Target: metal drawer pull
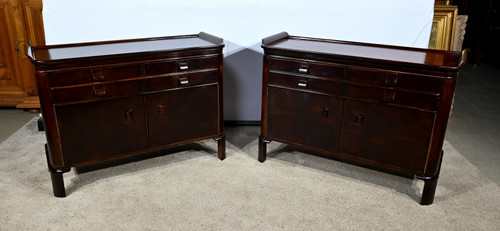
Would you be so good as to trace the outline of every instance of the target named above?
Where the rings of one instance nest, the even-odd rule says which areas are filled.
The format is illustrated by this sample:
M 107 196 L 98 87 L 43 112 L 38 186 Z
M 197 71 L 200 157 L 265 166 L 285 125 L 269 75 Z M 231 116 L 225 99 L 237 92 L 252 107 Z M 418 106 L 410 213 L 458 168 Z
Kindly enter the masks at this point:
M 398 79 L 398 75 L 395 73 L 389 73 L 387 76 L 387 78 L 385 84 L 387 86 L 395 86 L 397 83 Z
M 396 93 L 394 90 L 390 90 L 386 89 L 385 91 L 384 89 L 383 99 L 382 97 L 382 102 L 393 102 L 395 101 Z
M 299 80 L 298 87 L 301 87 L 306 88 L 308 85 L 307 81 L 301 80 L 300 82 Z
M 305 62 L 301 62 L 300 64 L 299 71 L 301 73 L 308 73 L 308 70 L 309 64 Z
M 106 95 L 106 91 L 104 87 L 104 85 L 94 85 L 94 95 L 100 97 L 104 96 Z
M 189 83 L 189 79 L 187 77 L 183 77 L 182 79 L 181 77 L 179 81 L 181 85 L 188 85 Z
M 93 81 L 102 81 L 104 80 L 103 69 L 101 68 L 96 68 L 91 70 L 92 78 Z
M 188 70 L 189 68 L 188 63 L 186 62 L 180 62 L 179 65 L 179 69 L 185 71 L 183 70 Z

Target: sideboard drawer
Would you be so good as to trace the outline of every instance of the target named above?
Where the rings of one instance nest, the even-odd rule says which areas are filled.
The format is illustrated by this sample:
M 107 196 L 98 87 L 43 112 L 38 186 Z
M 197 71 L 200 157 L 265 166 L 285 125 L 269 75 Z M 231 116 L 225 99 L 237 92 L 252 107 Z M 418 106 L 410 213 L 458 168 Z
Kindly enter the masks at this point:
M 434 111 L 438 109 L 439 97 L 431 95 L 414 93 L 412 92 L 402 91 L 392 88 L 378 88 L 352 85 L 347 88 L 347 92 L 346 96 L 351 98 L 360 99 L 376 102 L 389 103 L 418 108 L 425 110 Z
M 411 90 L 421 92 L 433 93 L 439 95 L 442 90 L 444 80 L 441 78 L 429 76 L 414 75 L 410 74 L 402 73 L 398 73 L 397 88 L 402 89 Z
M 110 83 L 101 83 L 82 86 L 74 87 L 59 88 L 53 89 L 53 100 L 54 104 L 63 103 L 83 101 L 90 100 L 107 98 L 111 98 L 122 97 L 140 94 L 142 91 L 142 80 L 135 80 L 133 81 L 129 81 Z
M 147 76 L 168 74 L 171 73 L 187 71 L 199 70 L 215 68 L 218 68 L 218 58 L 215 56 L 211 57 L 195 58 L 177 59 L 179 60 L 171 60 L 159 62 L 145 64 L 145 75 Z
M 190 87 L 218 82 L 218 71 L 210 71 L 208 72 L 202 72 L 186 74 L 182 74 L 171 76 L 151 78 L 146 78 L 145 83 L 145 92 L 153 92 L 166 90 L 175 88 Z
M 388 75 L 389 73 L 385 71 L 379 71 L 363 69 L 348 68 L 346 72 L 347 77 L 346 77 L 349 82 L 369 85 L 376 86 L 383 86 L 394 85 L 390 83 L 388 81 Z
M 324 77 L 338 79 L 344 79 L 344 68 L 334 65 L 322 64 L 305 60 L 295 60 L 281 59 L 269 58 L 268 65 L 270 71 L 279 71 L 292 73 L 297 74 L 306 74 L 319 77 Z
M 392 87 L 406 90 L 427 93 L 440 94 L 443 83 L 443 79 L 436 77 L 431 76 L 417 75 L 406 73 L 399 72 L 381 71 L 372 70 L 364 69 L 358 69 L 350 68 L 346 70 L 348 82 L 356 84 L 367 85 L 381 87 Z
M 269 72 L 269 78 L 268 83 L 271 85 L 278 86 L 300 90 L 305 90 L 327 94 L 332 95 L 342 95 L 344 94 L 343 90 L 344 88 L 342 83 L 333 81 L 323 80 L 313 78 L 301 77 Z
M 127 65 L 125 66 L 118 66 L 101 68 L 97 68 L 83 69 L 50 73 L 48 74 L 49 84 L 53 87 L 66 86 L 82 84 L 94 82 L 98 82 L 109 81 L 132 78 L 136 78 L 141 76 L 141 70 L 140 65 Z

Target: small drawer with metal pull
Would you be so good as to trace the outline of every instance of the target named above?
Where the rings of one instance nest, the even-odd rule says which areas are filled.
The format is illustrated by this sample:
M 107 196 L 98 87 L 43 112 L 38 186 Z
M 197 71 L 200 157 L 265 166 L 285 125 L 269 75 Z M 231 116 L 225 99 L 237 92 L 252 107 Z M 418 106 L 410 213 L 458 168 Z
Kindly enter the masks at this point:
M 269 73 L 268 80 L 268 84 L 271 86 L 275 86 L 287 88 L 291 88 L 299 90 L 305 90 L 314 92 L 318 92 L 326 94 L 335 95 L 343 95 L 343 83 L 339 82 L 319 79 L 301 77 L 292 75 L 288 75 L 279 73 Z
M 420 75 L 411 74 L 403 73 L 399 73 L 398 81 L 396 85 L 398 89 L 403 89 L 411 91 L 426 93 L 430 93 L 439 94 L 442 90 L 444 79 L 439 77 Z
M 417 108 L 425 110 L 434 111 L 438 109 L 439 100 L 440 98 L 431 94 L 423 94 L 410 92 L 393 88 L 378 88 L 352 85 L 348 87 L 346 96 L 352 98 L 375 102 L 383 103 L 387 103 L 410 107 Z
M 218 56 L 212 56 L 210 57 L 190 58 L 170 60 L 160 61 L 162 62 L 149 63 L 145 64 L 145 76 L 163 75 L 167 74 L 180 72 L 193 71 L 218 68 Z
M 128 96 L 137 95 L 142 93 L 142 80 L 134 80 L 132 81 L 127 81 L 111 83 L 98 83 L 72 87 L 61 87 L 53 88 L 53 100 L 54 104 L 76 102 L 92 100 L 96 100 L 108 98 L 126 97 Z
M 275 71 L 292 73 L 297 74 L 303 74 L 315 76 L 320 77 L 337 79 L 339 80 L 344 79 L 344 68 L 334 65 L 313 61 L 296 59 L 298 60 L 289 59 L 273 58 L 268 58 L 268 67 L 269 71 Z
M 97 67 L 86 69 L 80 69 L 67 71 L 53 72 L 48 73 L 48 78 L 50 86 L 52 87 L 69 86 L 74 85 L 85 84 L 95 82 L 102 82 L 136 78 L 142 77 L 140 65 L 135 65 L 115 66 L 109 67 Z
M 145 79 L 145 92 L 155 92 L 160 91 L 177 88 L 188 87 L 192 87 L 200 85 L 209 84 L 216 84 L 218 81 L 218 71 L 208 71 L 206 72 L 201 72 L 185 74 L 182 74 L 171 76 L 158 77 L 148 78 Z

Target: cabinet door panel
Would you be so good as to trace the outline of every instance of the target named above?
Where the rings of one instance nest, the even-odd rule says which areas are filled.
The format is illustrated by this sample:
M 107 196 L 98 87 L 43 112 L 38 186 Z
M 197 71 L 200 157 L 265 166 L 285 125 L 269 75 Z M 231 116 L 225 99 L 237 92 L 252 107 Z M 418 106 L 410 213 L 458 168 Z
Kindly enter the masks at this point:
M 341 147 L 341 152 L 367 159 L 400 167 L 407 170 L 422 173 L 424 169 L 431 135 L 435 117 L 435 113 L 426 112 L 383 105 L 349 100 L 347 100 L 345 105 L 342 140 Z
M 151 147 L 173 144 L 179 142 L 191 140 L 203 137 L 214 136 L 219 133 L 218 128 L 219 118 L 218 111 L 218 85 L 190 88 L 147 95 L 146 98 L 149 126 L 150 141 Z
M 12 9 L 8 3 L 0 3 L 0 73 L 0 95 L 3 94 L 24 94 L 22 87 L 22 82 L 19 78 L 19 72 L 18 68 L 20 55 L 15 52 L 16 43 L 15 45 L 15 29 L 11 23 L 12 21 L 11 15 L 13 14 Z M 0 99 L 0 105 L 2 102 Z
M 55 109 L 61 142 L 62 150 L 64 154 L 64 164 L 69 165 L 102 159 L 123 153 L 136 151 L 147 148 L 147 138 L 145 120 L 143 96 L 134 97 L 78 104 L 56 107 Z
M 341 100 L 334 97 L 298 91 L 269 87 L 268 98 L 267 131 L 267 136 L 276 139 L 310 147 L 314 147 L 330 151 L 336 151 L 339 127 L 339 121 Z

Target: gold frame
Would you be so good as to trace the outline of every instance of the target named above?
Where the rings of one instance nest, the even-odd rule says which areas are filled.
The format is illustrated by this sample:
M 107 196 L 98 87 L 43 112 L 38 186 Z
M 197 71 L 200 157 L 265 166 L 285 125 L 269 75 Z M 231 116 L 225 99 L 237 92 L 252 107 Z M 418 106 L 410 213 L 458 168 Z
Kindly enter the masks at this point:
M 432 49 L 445 50 L 453 50 L 454 43 L 455 31 L 458 10 L 457 6 L 445 5 L 434 5 L 434 14 L 429 44 L 428 48 Z

